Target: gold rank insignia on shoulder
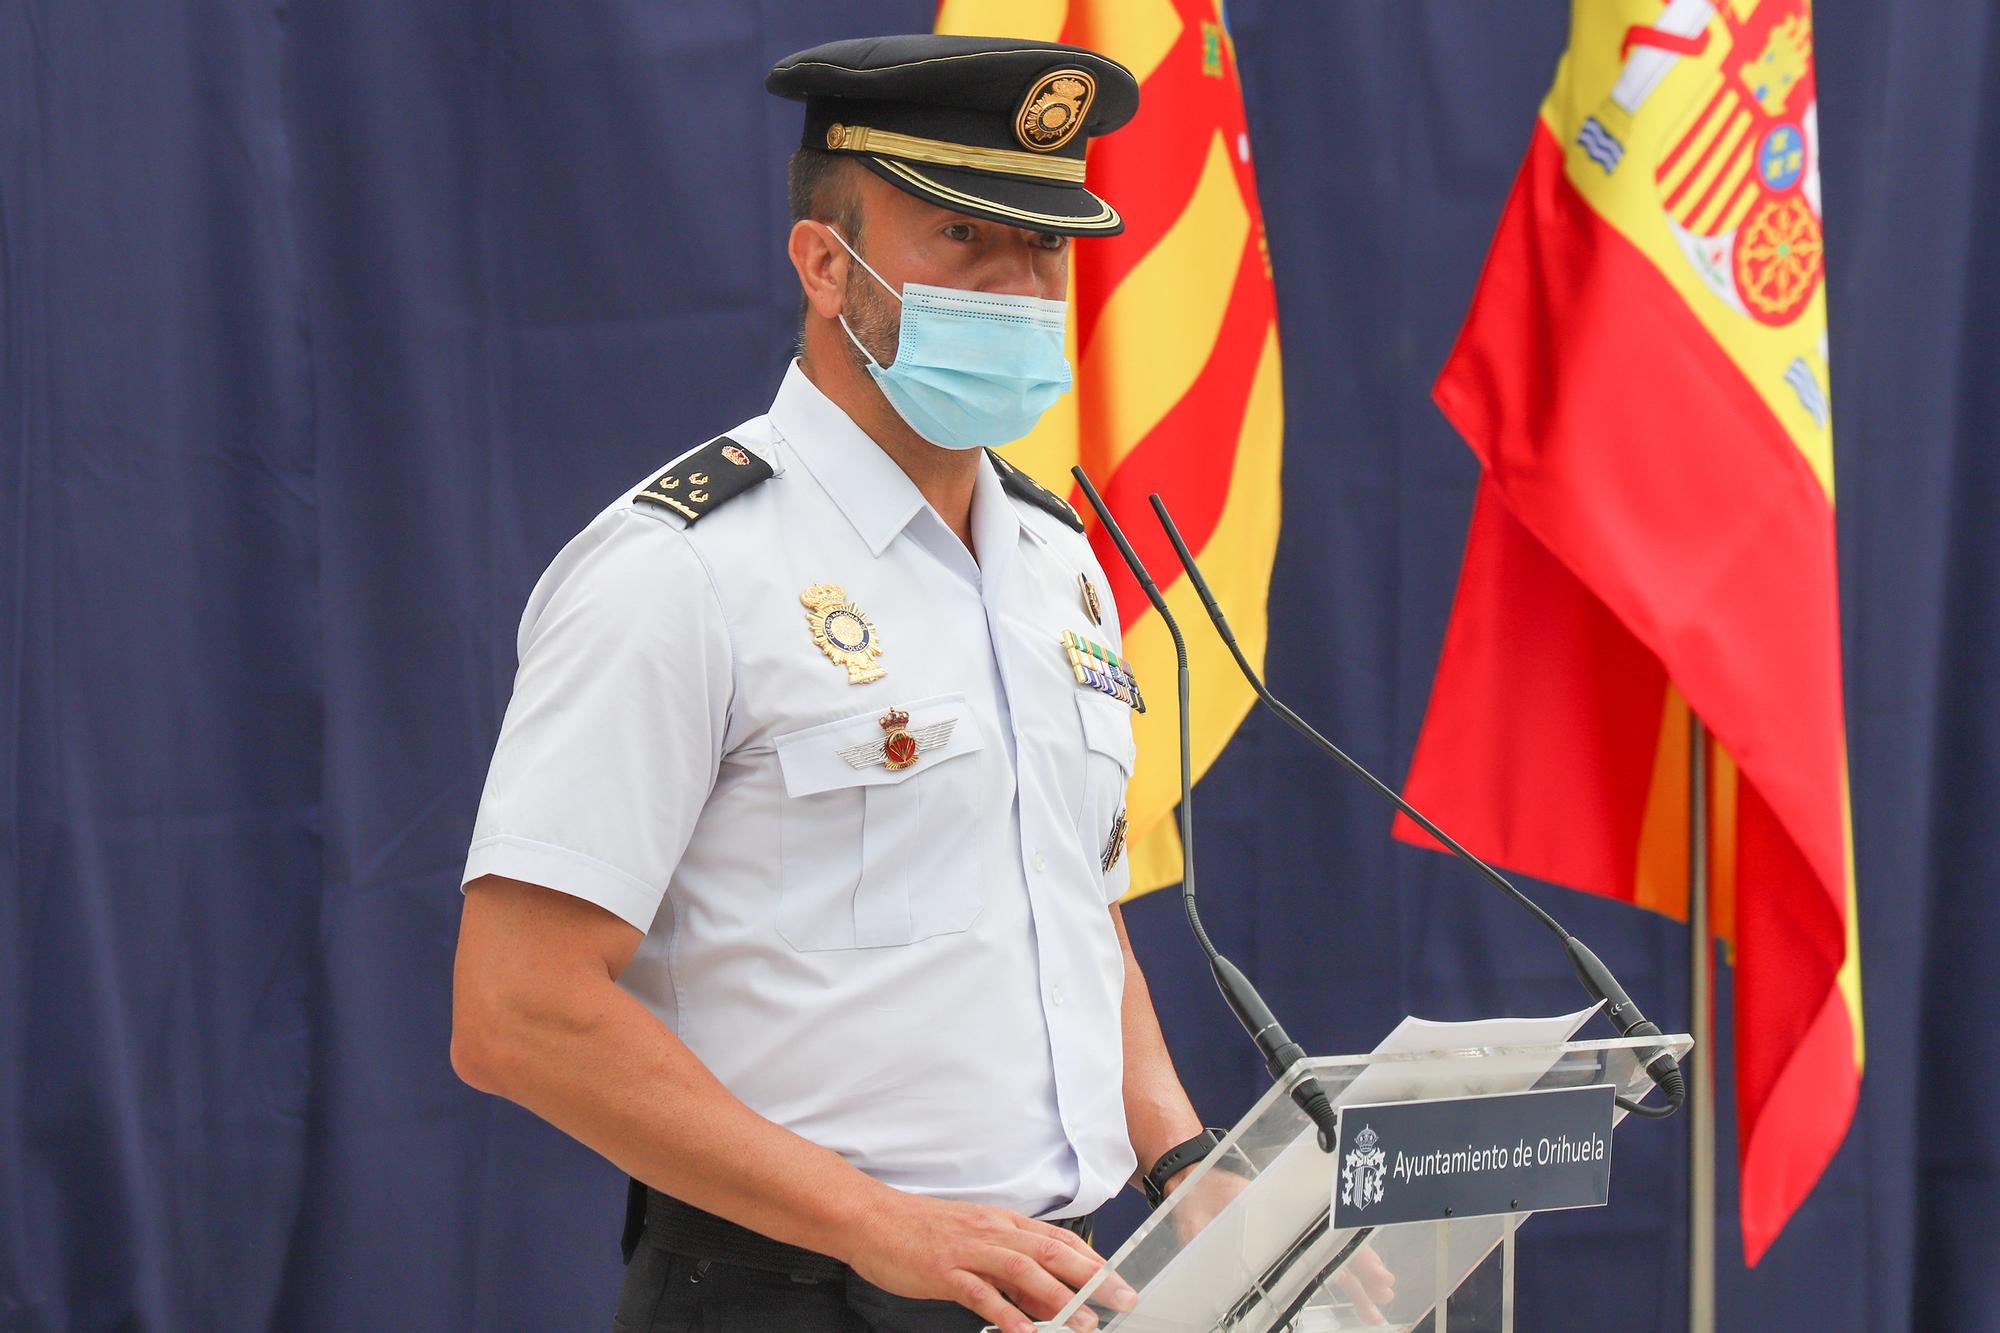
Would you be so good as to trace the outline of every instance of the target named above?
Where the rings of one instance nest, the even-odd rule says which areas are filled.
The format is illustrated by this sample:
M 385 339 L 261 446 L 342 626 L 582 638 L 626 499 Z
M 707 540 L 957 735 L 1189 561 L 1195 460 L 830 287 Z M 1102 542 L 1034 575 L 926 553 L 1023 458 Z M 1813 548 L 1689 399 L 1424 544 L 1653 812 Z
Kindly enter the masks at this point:
M 909 714 L 893 707 L 878 722 L 884 733 L 883 740 L 864 742 L 844 747 L 837 753 L 854 768 L 865 769 L 879 765 L 891 771 L 899 771 L 913 766 L 922 755 L 948 743 L 957 719 L 949 718 L 913 730 L 908 727 Z
M 1107 873 L 1116 866 L 1125 849 L 1128 829 L 1126 811 L 1121 807 L 1115 818 L 1105 847 L 1101 855 L 1101 870 Z
M 767 461 L 747 451 L 726 436 L 720 436 L 678 458 L 637 493 L 634 500 L 671 510 L 692 524 L 722 504 L 775 475 Z
M 1126 661 L 1109 649 L 1067 630 L 1062 633 L 1062 646 L 1077 683 L 1119 700 L 1140 713 L 1145 713 L 1146 707 L 1135 676 Z
M 1102 625 L 1102 606 L 1097 592 L 1087 574 L 1078 575 L 1084 609 L 1094 624 Z
M 848 598 L 843 588 L 833 584 L 814 584 L 801 594 L 800 600 L 807 609 L 806 618 L 814 643 L 832 662 L 847 670 L 849 685 L 868 683 L 883 678 L 887 672 L 874 661 L 884 650 L 873 624 Z

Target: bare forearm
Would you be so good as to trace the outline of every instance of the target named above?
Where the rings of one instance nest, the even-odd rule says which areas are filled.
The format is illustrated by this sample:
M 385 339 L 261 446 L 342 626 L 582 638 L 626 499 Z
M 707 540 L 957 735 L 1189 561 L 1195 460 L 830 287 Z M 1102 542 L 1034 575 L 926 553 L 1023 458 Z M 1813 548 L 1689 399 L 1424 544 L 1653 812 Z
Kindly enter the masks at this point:
M 1123 923 L 1113 908 L 1127 963 L 1122 1007 L 1122 1031 L 1124 1054 L 1124 1102 L 1129 1135 L 1141 1174 L 1170 1149 L 1199 1133 L 1203 1125 L 1185 1092 L 1171 1059 L 1143 973 L 1125 937 Z
M 922 1300 L 950 1300 L 1011 1329 L 1028 1330 L 1022 1312 L 1050 1316 L 1098 1273 L 1103 1261 L 1075 1234 L 1003 1209 L 903 1193 L 871 1179 L 835 1155 L 758 1116 L 725 1089 L 685 1045 L 615 983 L 644 939 L 640 930 L 603 909 L 554 890 L 487 875 L 467 885 L 454 978 L 452 1062 L 467 1083 L 520 1103 L 645 1182 L 766 1236 L 832 1256 L 891 1293 Z M 1115 1280 L 1099 1292 L 1116 1303 L 1133 1295 Z
M 602 963 L 552 964 L 547 957 L 513 959 L 500 968 L 473 961 L 497 955 L 506 945 L 488 940 L 486 949 L 461 950 L 454 1000 L 454 1063 L 470 1083 L 524 1106 L 655 1188 L 777 1239 L 843 1258 L 853 1220 L 889 1191 L 833 1154 L 758 1116 L 725 1089 L 682 1042 L 618 985 Z M 465 931 L 479 941 L 483 920 L 477 911 L 468 913 Z M 553 901 L 550 910 L 571 910 Z
M 882 1187 L 832 1153 L 758 1116 L 726 1090 L 682 1043 L 630 996 L 611 986 L 590 1014 L 516 1029 L 517 1050 L 504 1086 L 494 1089 L 596 1150 L 633 1176 L 676 1197 L 773 1238 L 838 1257 L 852 1219 Z

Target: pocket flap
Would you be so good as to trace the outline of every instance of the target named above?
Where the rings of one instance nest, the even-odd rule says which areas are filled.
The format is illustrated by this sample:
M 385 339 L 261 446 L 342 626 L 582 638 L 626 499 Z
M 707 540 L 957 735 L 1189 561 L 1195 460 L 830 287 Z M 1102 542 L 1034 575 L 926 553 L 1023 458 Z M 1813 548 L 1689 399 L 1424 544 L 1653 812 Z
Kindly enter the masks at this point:
M 1130 721 L 1130 709 L 1124 703 L 1092 691 L 1079 690 L 1076 697 L 1087 748 L 1112 758 L 1128 776 L 1133 772 L 1135 760 L 1135 744 Z
M 970 718 L 963 693 L 949 693 L 910 703 L 885 702 L 882 708 L 798 730 L 776 738 L 774 742 L 788 796 L 797 798 L 835 789 L 898 783 L 954 757 L 981 749 L 982 741 L 976 719 Z M 892 707 L 909 715 L 905 727 L 917 745 L 915 761 L 902 769 L 891 769 L 885 761 L 884 744 L 889 736 L 881 721 Z

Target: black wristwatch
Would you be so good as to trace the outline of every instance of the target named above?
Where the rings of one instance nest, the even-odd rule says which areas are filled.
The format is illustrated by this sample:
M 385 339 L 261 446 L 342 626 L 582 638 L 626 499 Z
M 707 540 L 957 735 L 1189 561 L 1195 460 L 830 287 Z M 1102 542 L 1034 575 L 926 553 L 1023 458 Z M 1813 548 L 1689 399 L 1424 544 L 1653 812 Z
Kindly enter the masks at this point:
M 1141 1179 L 1140 1184 L 1150 1205 L 1156 1209 L 1166 1198 L 1166 1183 L 1181 1171 L 1209 1156 L 1221 1142 L 1225 1131 L 1205 1127 L 1199 1134 L 1175 1146 L 1162 1156 Z

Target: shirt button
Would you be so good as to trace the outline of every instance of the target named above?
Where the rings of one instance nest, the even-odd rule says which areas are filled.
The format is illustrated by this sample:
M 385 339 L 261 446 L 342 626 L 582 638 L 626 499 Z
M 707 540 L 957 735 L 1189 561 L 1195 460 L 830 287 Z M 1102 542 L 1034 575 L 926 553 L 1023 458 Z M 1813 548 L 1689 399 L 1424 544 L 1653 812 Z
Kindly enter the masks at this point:
M 1035 871 L 1040 872 L 1046 871 L 1047 867 L 1046 859 L 1042 853 L 1037 851 L 1033 858 L 1032 864 Z
M 1051 995 L 1051 1001 L 1054 1006 L 1061 1007 L 1064 1002 L 1064 993 L 1061 987 L 1058 985 L 1052 988 Z

